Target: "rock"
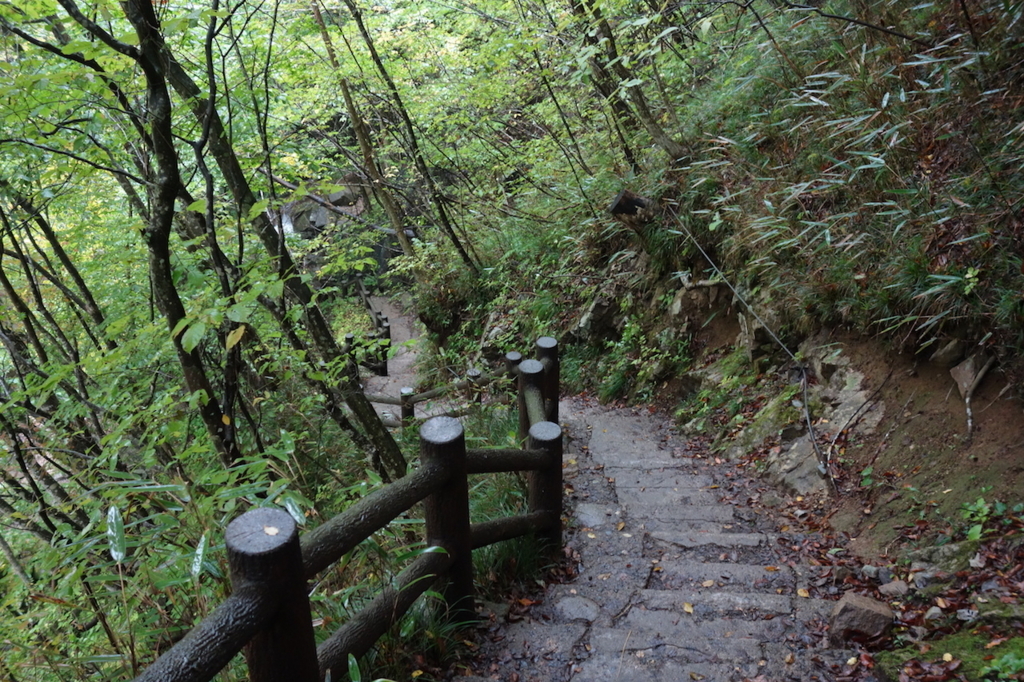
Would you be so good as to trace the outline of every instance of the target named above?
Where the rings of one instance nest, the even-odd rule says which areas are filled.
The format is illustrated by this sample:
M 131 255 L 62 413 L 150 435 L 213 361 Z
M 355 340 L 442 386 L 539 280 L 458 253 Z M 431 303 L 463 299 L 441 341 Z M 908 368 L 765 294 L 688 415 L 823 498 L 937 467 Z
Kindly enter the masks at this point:
M 766 473 L 775 482 L 798 495 L 808 495 L 824 491 L 827 483 L 820 473 L 816 451 L 807 434 L 792 443 L 789 447 L 770 454 L 767 459 Z
M 478 610 L 484 621 L 492 620 L 496 622 L 501 622 L 505 620 L 510 610 L 510 605 L 505 603 L 486 601 L 481 601 L 478 606 Z
M 932 355 L 929 360 L 930 362 L 945 368 L 952 368 L 963 356 L 965 349 L 965 344 L 962 340 L 953 339 L 938 348 Z
M 841 584 L 845 583 L 846 579 L 853 575 L 853 571 L 848 567 L 844 565 L 840 565 L 835 568 L 833 572 L 833 582 L 836 584 Z
M 765 351 L 774 347 L 775 342 L 768 329 L 779 329 L 782 325 L 782 320 L 778 312 L 772 306 L 771 301 L 751 301 L 747 300 L 757 309 L 760 319 L 748 311 L 736 313 L 740 329 L 735 345 L 746 352 L 747 358 L 752 363 L 770 353 Z M 737 300 L 737 305 L 744 305 Z
M 683 435 L 692 436 L 701 434 L 705 432 L 706 418 L 697 417 L 692 419 L 680 427 L 678 428 Z
M 810 365 L 811 369 L 821 384 L 825 385 L 829 384 L 832 378 L 841 368 L 845 368 L 849 363 L 849 359 L 843 356 L 841 347 L 830 341 L 827 334 L 819 333 L 801 343 L 799 349 Z
M 894 615 L 888 605 L 874 599 L 848 591 L 834 607 L 830 617 L 830 638 L 835 645 L 839 646 L 852 636 L 859 635 L 871 639 L 885 635 L 892 626 Z
M 954 573 L 968 569 L 970 560 L 978 552 L 978 541 L 964 541 L 962 542 L 950 543 L 907 552 L 905 557 L 912 562 L 911 570 L 920 571 L 934 569 L 949 573 Z
M 862 575 L 871 580 L 876 580 L 878 576 L 879 569 L 877 566 L 869 565 L 865 565 L 861 567 L 861 571 Z
M 569 332 L 569 337 L 586 342 L 592 342 L 608 338 L 619 331 L 621 324 L 619 317 L 619 306 L 615 304 L 614 295 L 610 292 L 599 292 L 588 306 L 575 325 Z
M 804 421 L 800 421 L 782 428 L 780 438 L 782 443 L 790 442 L 800 437 L 806 433 L 806 425 Z
M 937 606 L 933 606 L 926 611 L 923 617 L 925 621 L 941 619 L 945 615 L 942 609 Z
M 922 590 L 932 585 L 939 584 L 945 581 L 948 577 L 947 573 L 938 569 L 930 564 L 919 562 L 914 562 L 911 566 L 911 574 L 913 578 L 914 585 L 918 590 Z
M 908 584 L 902 580 L 897 580 L 884 584 L 879 587 L 879 592 L 885 596 L 894 598 L 906 595 L 910 589 Z
M 876 580 L 877 580 L 879 584 L 884 585 L 893 582 L 894 578 L 891 570 L 887 567 L 879 567 L 879 568 Z
M 596 620 L 600 612 L 600 608 L 598 604 L 592 600 L 582 597 L 574 596 L 560 600 L 556 605 L 556 609 L 562 617 L 568 620 L 584 620 L 588 622 L 592 622 Z
M 979 353 L 971 356 L 950 370 L 951 375 L 957 384 L 961 397 L 965 398 L 979 373 L 985 365 L 987 361 L 987 357 L 983 354 Z
M 929 630 L 922 626 L 912 626 L 909 631 L 908 634 L 911 640 L 916 641 L 920 641 L 929 634 Z

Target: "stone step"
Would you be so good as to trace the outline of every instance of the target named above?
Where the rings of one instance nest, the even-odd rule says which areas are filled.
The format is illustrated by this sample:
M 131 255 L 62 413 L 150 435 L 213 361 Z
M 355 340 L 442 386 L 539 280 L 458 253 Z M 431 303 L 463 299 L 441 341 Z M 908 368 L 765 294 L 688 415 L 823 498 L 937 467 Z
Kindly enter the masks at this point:
M 711 587 L 681 590 L 666 590 L 644 589 L 638 593 L 636 603 L 650 610 L 664 610 L 685 613 L 688 604 L 697 615 L 708 617 L 741 616 L 757 619 L 768 616 L 793 615 L 798 622 L 806 622 L 816 618 L 826 619 L 835 605 L 835 601 L 802 597 L 784 594 L 756 592 L 724 592 Z
M 709 527 L 715 527 L 723 529 L 723 525 L 736 525 L 736 520 L 732 506 L 721 504 L 691 505 L 641 504 L 629 505 L 628 517 L 641 523 L 641 528 L 649 531 L 664 530 L 668 531 L 679 530 L 688 530 L 696 526 L 683 527 L 680 522 L 697 522 Z
M 688 604 L 698 616 L 735 615 L 759 617 L 769 614 L 778 615 L 794 613 L 794 597 L 772 593 L 740 592 L 725 592 L 711 589 L 660 590 L 644 589 L 639 594 L 640 603 L 650 610 L 664 610 L 684 613 Z
M 617 486 L 616 490 L 619 503 L 626 507 L 660 505 L 669 506 L 713 506 L 719 502 L 719 497 L 714 492 L 698 488 L 634 488 Z
M 638 651 L 616 655 L 605 654 L 594 656 L 574 666 L 570 682 L 691 682 L 695 681 L 714 682 L 740 682 L 754 677 L 758 671 L 756 665 L 689 663 L 661 656 L 659 651 Z
M 676 469 L 664 468 L 639 470 L 634 468 L 607 467 L 602 471 L 606 477 L 614 479 L 614 483 L 618 489 L 627 488 L 636 488 L 657 490 L 668 489 L 697 489 L 716 490 L 714 480 L 711 476 L 704 474 L 689 473 L 689 468 L 683 469 Z
M 768 545 L 769 537 L 762 533 L 748 533 L 738 532 L 734 533 L 697 530 L 689 530 L 687 531 L 653 531 L 649 533 L 652 540 L 686 549 L 711 546 L 727 549 L 742 547 L 764 547 Z
M 590 630 L 589 643 L 593 651 L 599 654 L 630 653 L 641 651 L 651 651 L 665 658 L 692 663 L 718 663 L 733 664 L 756 663 L 762 658 L 761 642 L 782 637 L 787 629 L 781 622 L 771 621 L 752 622 L 739 619 L 699 619 L 695 615 L 661 611 L 645 611 L 635 607 L 612 628 L 595 627 Z
M 795 594 L 795 579 L 793 571 L 787 566 L 770 564 L 760 565 L 733 563 L 707 562 L 668 559 L 660 561 L 652 572 L 648 587 L 655 589 L 692 589 L 702 585 L 708 581 L 714 581 L 713 589 L 728 591 L 739 591 L 784 594 Z

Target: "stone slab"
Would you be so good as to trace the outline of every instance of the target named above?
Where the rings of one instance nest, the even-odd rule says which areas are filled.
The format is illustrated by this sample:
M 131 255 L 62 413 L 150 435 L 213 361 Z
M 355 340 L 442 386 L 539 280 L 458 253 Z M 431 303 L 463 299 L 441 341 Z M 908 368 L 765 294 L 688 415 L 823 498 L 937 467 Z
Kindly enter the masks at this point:
M 703 547 L 710 545 L 724 548 L 751 547 L 765 546 L 769 540 L 766 535 L 758 533 L 728 533 L 692 530 L 683 532 L 657 531 L 650 532 L 651 539 L 685 548 Z
M 659 651 L 663 657 L 689 662 L 718 663 L 755 663 L 761 659 L 761 638 L 769 639 L 773 636 L 782 636 L 784 627 L 780 623 L 773 634 L 761 626 L 772 625 L 772 621 L 749 622 L 740 620 L 699 620 L 692 615 L 683 616 L 665 611 L 643 611 L 635 608 L 613 628 L 591 628 L 589 642 L 593 651 L 604 654 L 627 653 L 652 649 Z
M 733 524 L 736 520 L 732 506 L 721 504 L 697 505 L 633 504 L 628 511 L 629 518 L 641 520 L 645 528 L 650 531 L 659 530 L 672 530 L 680 528 L 679 521 L 692 521 L 709 522 L 717 524 Z
M 573 515 L 580 527 L 600 528 L 606 525 L 614 525 L 621 521 L 621 508 L 617 505 L 611 505 L 588 503 L 577 503 Z
M 738 564 L 710 562 L 697 562 L 681 560 L 664 560 L 657 565 L 661 568 L 652 575 L 651 587 L 658 589 L 677 589 L 696 588 L 708 580 L 715 580 L 715 589 L 730 591 L 766 592 L 778 594 L 781 588 L 785 594 L 795 588 L 793 572 L 786 566 Z
M 711 491 L 689 488 L 634 488 L 617 486 L 616 490 L 619 502 L 625 507 L 640 506 L 648 507 L 653 506 L 711 506 L 718 503 L 719 497 Z
M 693 680 L 703 680 L 707 682 L 739 682 L 756 674 L 756 666 L 723 664 L 689 663 L 663 657 L 658 651 L 641 651 L 628 654 L 594 656 L 573 666 L 570 682 L 689 682 Z
M 698 615 L 704 615 L 702 611 L 719 615 L 732 614 L 788 614 L 794 611 L 794 597 L 770 593 L 725 592 L 708 588 L 692 590 L 642 590 L 639 595 L 639 602 L 649 610 L 668 610 L 683 613 L 685 604 L 691 604 Z
M 687 470 L 675 469 L 660 469 L 648 470 L 626 469 L 615 467 L 606 467 L 603 472 L 605 476 L 615 479 L 616 488 L 644 488 L 653 489 L 657 488 L 710 489 L 715 483 L 713 478 L 705 474 L 697 474 L 691 473 Z

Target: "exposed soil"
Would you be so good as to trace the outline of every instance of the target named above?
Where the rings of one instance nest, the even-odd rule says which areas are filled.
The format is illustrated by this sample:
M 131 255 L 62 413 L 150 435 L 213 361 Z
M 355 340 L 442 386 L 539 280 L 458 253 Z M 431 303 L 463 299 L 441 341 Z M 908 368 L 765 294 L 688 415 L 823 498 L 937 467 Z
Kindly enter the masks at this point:
M 851 534 L 850 549 L 867 559 L 893 553 L 900 546 L 963 524 L 962 507 L 981 498 L 1013 504 L 1024 500 L 1024 410 L 998 368 L 993 368 L 976 390 L 973 400 L 974 423 L 973 436 L 968 438 L 965 404 L 948 370 L 903 354 L 888 352 L 878 341 L 836 336 L 853 367 L 865 374 L 865 384 L 887 408 L 877 432 L 847 444 L 841 460 L 846 478 L 840 483 L 840 493 L 831 521 L 833 528 Z M 921 519 L 932 522 L 921 532 L 907 530 Z M 870 485 L 862 486 L 862 471 L 873 466 Z

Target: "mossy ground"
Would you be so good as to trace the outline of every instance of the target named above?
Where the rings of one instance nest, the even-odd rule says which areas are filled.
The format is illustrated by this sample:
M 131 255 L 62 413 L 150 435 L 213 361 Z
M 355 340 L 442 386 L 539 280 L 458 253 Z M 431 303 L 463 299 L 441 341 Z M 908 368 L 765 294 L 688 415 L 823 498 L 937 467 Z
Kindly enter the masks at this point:
M 1001 677 L 995 672 L 983 676 L 983 670 L 995 666 L 1006 657 L 1024 660 L 1024 637 L 1013 637 L 991 648 L 986 648 L 993 639 L 991 634 L 966 631 L 940 639 L 907 646 L 889 651 L 881 652 L 875 655 L 875 660 L 883 680 L 898 680 L 901 671 L 906 663 L 914 659 L 925 661 L 941 660 L 945 654 L 949 654 L 956 660 L 960 660 L 961 664 L 956 672 L 962 674 L 967 681 L 1024 679 L 1021 675 Z M 1011 666 L 1003 665 L 1002 670 L 1008 670 Z

